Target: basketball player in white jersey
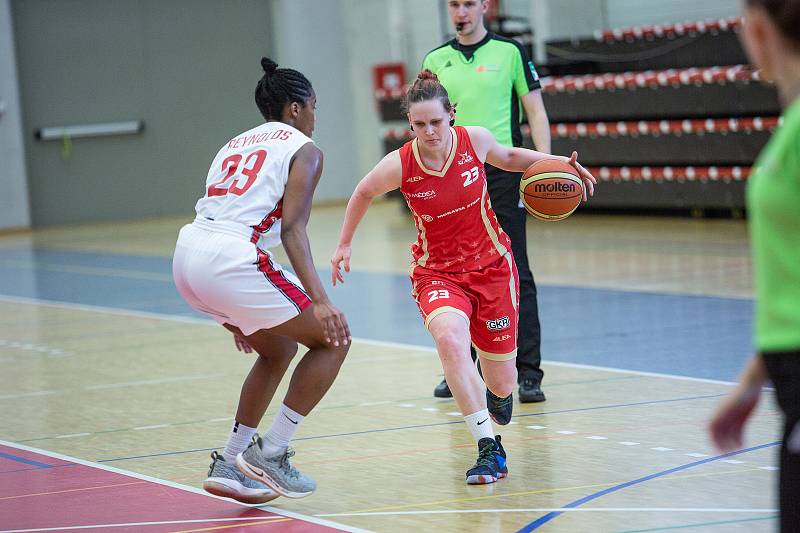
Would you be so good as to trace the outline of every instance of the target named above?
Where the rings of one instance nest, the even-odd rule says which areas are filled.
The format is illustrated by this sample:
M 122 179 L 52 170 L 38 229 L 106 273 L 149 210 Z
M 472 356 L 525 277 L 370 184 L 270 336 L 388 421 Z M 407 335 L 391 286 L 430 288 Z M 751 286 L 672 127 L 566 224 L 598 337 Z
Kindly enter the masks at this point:
M 330 302 L 314 266 L 306 230 L 313 194 L 322 171 L 322 154 L 310 138 L 315 124 L 315 92 L 306 77 L 296 70 L 281 68 L 265 57 L 261 62 L 264 73 L 255 90 L 255 102 L 267 122 L 235 137 L 221 147 L 208 172 L 205 195 L 196 203 L 196 220 L 181 229 L 174 254 L 173 275 L 180 294 L 194 308 L 210 316 L 232 332 L 238 349 L 247 352 L 254 350 L 259 354 L 243 385 L 233 427 L 223 453 L 212 452 L 212 463 L 204 487 L 208 492 L 248 503 L 263 503 L 281 495 L 297 498 L 307 496 L 317 488 L 314 480 L 296 470 L 288 460 L 294 453 L 288 446 L 297 428 L 331 386 L 349 349 L 350 333 L 345 316 Z M 286 395 L 269 429 L 260 438 L 255 431 L 298 348 L 298 342 L 309 349 L 294 370 Z M 282 244 L 297 276 L 277 265 L 268 249 Z

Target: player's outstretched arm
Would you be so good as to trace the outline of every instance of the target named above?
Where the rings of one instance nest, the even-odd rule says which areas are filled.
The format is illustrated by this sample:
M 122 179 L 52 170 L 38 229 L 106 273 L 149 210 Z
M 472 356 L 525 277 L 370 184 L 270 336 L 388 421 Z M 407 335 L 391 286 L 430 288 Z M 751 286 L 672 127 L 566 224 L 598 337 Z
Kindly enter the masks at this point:
M 709 431 L 712 441 L 721 451 L 725 452 L 741 448 L 743 444 L 743 432 L 745 424 L 753 412 L 758 402 L 762 388 L 767 378 L 767 374 L 761 354 L 755 354 L 742 374 L 739 384 L 719 406 L 709 424 Z
M 292 161 L 283 199 L 282 213 L 281 240 L 294 270 L 311 298 L 314 306 L 314 315 L 322 325 L 328 342 L 333 345 L 348 344 L 350 339 L 349 327 L 343 313 L 332 304 L 325 291 L 314 265 L 306 228 L 310 215 L 314 191 L 319 181 L 323 165 L 322 152 L 312 143 L 307 143 L 297 151 Z
M 331 261 L 332 272 L 331 279 L 334 286 L 338 283 L 344 283 L 343 268 L 345 272 L 350 272 L 351 243 L 356 229 L 375 197 L 389 192 L 400 187 L 402 176 L 402 165 L 398 151 L 395 150 L 384 157 L 357 185 L 348 203 L 338 245 Z
M 517 172 L 523 172 L 532 164 L 543 159 L 559 159 L 573 166 L 584 183 L 583 200 L 587 200 L 587 190 L 589 196 L 593 195 L 596 178 L 577 161 L 577 152 L 573 151 L 569 158 L 563 156 L 553 155 L 523 148 L 507 147 L 499 144 L 491 133 L 483 127 L 471 126 L 467 128 L 472 143 L 478 157 L 492 165 L 508 171 Z
M 476 153 L 481 160 L 504 170 L 515 172 L 522 172 L 535 162 L 543 159 L 560 157 L 537 151 L 520 148 L 511 148 L 499 144 L 488 129 L 478 126 L 468 126 L 466 128 Z

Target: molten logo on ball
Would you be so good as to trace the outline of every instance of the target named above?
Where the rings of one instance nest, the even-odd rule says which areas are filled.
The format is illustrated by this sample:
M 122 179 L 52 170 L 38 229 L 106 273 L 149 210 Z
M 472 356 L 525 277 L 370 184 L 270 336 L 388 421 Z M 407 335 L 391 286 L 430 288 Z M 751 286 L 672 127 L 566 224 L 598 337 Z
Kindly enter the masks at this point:
M 551 221 L 564 220 L 579 206 L 583 193 L 583 185 L 576 169 L 566 162 L 558 159 L 544 159 L 530 166 L 525 172 L 520 183 L 520 196 L 523 206 L 530 215 L 540 220 Z
M 575 193 L 576 189 L 576 185 L 572 182 L 568 183 L 559 182 L 551 183 L 546 183 L 536 182 L 534 185 L 534 192 L 540 193 L 542 192 L 553 193 L 551 192 L 568 193 Z

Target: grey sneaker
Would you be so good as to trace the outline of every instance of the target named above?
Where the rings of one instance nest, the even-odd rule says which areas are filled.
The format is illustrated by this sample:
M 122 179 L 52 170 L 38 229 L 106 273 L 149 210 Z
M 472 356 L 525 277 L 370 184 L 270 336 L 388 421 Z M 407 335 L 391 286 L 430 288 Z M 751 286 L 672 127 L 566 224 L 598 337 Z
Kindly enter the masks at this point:
M 276 498 L 280 495 L 264 484 L 250 479 L 237 469 L 235 465 L 226 461 L 222 455 L 215 451 L 211 453 L 212 462 L 209 469 L 208 477 L 203 484 L 204 490 L 215 495 L 233 499 L 247 504 L 263 504 Z
M 257 481 L 261 481 L 280 494 L 290 498 L 301 498 L 312 494 L 316 488 L 316 481 L 310 477 L 301 473 L 289 463 L 289 459 L 296 453 L 288 448 L 283 452 L 267 458 L 262 451 L 262 440 L 257 434 L 253 441 L 245 451 L 237 455 L 236 462 L 239 469 L 249 478 Z

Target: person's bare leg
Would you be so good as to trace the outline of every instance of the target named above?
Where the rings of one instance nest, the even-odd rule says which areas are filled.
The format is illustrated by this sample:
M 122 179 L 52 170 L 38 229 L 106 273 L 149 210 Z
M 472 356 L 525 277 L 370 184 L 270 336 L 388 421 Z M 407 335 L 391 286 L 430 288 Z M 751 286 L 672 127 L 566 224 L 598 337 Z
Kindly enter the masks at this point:
M 236 465 L 249 478 L 265 483 L 279 494 L 293 498 L 309 496 L 316 488 L 316 483 L 312 478 L 297 471 L 288 460 L 293 454 L 287 447 L 307 414 L 313 409 L 328 390 L 335 379 L 349 349 L 349 345 L 329 346 L 325 340 L 325 333 L 309 308 L 294 318 L 268 331 L 275 337 L 292 338 L 309 348 L 293 372 L 287 393 L 269 429 L 250 447 L 236 457 Z M 287 362 L 281 374 L 285 373 Z
M 330 346 L 326 343 L 322 327 L 309 308 L 293 319 L 270 330 L 271 332 L 292 338 L 309 348 L 293 372 L 284 403 L 295 411 L 305 416 L 313 409 L 327 392 L 337 376 L 350 345 Z
M 256 428 L 260 422 L 298 348 L 297 343 L 293 340 L 287 337 L 273 333 L 269 330 L 260 330 L 245 338 L 238 329 L 229 325 L 224 325 L 228 329 L 242 336 L 258 354 L 255 362 L 243 384 L 236 414 L 236 421 L 249 427 Z
M 278 493 L 270 489 L 262 482 L 250 480 L 240 474 L 235 465 L 237 455 L 247 448 L 289 364 L 297 349 L 297 344 L 292 340 L 263 330 L 249 337 L 249 343 L 257 353 L 254 363 L 242 386 L 235 421 L 230 432 L 227 443 L 221 454 L 212 453 L 213 460 L 208 477 L 204 482 L 203 486 L 206 491 L 219 496 L 228 497 L 250 504 L 261 504 L 278 497 Z M 225 328 L 244 339 L 239 329 L 226 323 Z
M 473 467 L 466 471 L 466 480 L 468 484 L 479 484 L 492 483 L 507 475 L 508 470 L 505 461 L 505 452 L 500 443 L 500 437 L 495 435 L 486 402 L 486 388 L 471 358 L 469 325 L 462 315 L 452 312 L 444 312 L 429 321 L 428 327 L 435 340 L 447 382 L 464 417 L 465 424 L 478 445 L 478 459 Z
M 469 326 L 465 318 L 457 313 L 449 312 L 444 312 L 433 318 L 427 326 L 434 339 L 447 382 L 452 392 L 453 396 L 463 415 L 468 415 L 486 408 L 485 389 L 477 369 L 471 359 L 469 350 L 470 342 Z
M 517 383 L 517 372 L 515 359 L 511 359 L 506 361 L 496 361 L 481 357 L 480 359 L 481 369 L 484 381 L 488 389 L 495 395 L 501 398 L 505 398 L 512 393 Z

